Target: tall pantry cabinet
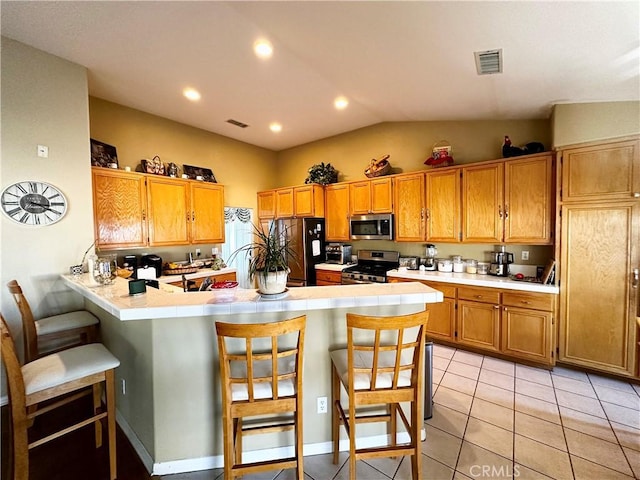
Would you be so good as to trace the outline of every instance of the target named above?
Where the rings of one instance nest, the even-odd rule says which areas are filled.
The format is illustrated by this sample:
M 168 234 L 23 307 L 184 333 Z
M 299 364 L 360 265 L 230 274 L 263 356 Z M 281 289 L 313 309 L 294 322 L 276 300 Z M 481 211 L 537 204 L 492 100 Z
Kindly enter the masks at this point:
M 640 315 L 638 303 L 638 270 L 640 263 L 640 140 L 636 137 L 621 140 L 567 147 L 559 151 L 558 171 L 560 184 L 558 208 L 560 217 L 560 300 L 559 361 L 624 376 L 640 375 L 636 370 L 637 361 L 636 316 Z

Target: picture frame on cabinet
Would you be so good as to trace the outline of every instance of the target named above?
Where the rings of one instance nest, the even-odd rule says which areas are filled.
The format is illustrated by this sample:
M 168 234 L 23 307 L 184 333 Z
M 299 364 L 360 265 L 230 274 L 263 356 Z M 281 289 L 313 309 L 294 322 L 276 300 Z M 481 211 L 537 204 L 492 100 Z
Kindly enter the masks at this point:
M 213 183 L 218 183 L 211 169 L 183 164 L 183 173 L 187 175 L 189 179 L 200 180 Z
M 91 149 L 91 165 L 100 167 L 118 169 L 118 161 L 116 147 L 96 140 L 92 138 L 90 139 Z

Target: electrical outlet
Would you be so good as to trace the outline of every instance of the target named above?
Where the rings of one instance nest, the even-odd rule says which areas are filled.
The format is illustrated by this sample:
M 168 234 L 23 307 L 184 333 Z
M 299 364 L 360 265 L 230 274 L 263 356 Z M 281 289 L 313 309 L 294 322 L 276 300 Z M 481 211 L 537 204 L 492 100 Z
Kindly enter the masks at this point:
M 198 258 L 201 254 L 201 252 L 200 248 L 196 248 L 195 253 L 196 251 L 196 255 Z
M 121 379 L 121 385 L 122 395 L 126 395 L 126 381 L 125 379 Z
M 529 251 L 522 251 L 521 258 L 523 260 L 529 260 Z
M 318 414 L 322 414 L 327 413 L 327 397 L 318 397 L 317 400 L 317 412 Z
M 37 145 L 37 156 L 43 158 L 48 158 L 48 146 L 42 145 Z

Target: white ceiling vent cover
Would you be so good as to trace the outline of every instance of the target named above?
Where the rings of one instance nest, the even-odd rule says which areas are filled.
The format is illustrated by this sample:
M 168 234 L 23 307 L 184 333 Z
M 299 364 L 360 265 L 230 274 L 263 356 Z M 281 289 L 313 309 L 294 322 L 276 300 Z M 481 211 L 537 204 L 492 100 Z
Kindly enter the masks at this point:
M 495 50 L 491 50 L 479 52 L 474 52 L 477 71 L 479 75 L 502 73 L 502 68 L 503 64 L 502 57 L 502 49 L 497 49 Z

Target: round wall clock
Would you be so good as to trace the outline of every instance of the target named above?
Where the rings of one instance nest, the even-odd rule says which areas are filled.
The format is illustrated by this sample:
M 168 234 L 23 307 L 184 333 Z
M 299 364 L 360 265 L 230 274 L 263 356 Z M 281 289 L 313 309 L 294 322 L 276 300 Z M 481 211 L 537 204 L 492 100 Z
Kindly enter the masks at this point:
M 0 201 L 3 213 L 12 220 L 23 225 L 34 226 L 50 225 L 56 223 L 67 213 L 67 199 L 59 189 L 48 183 L 37 181 L 22 181 L 6 187 L 2 192 Z

